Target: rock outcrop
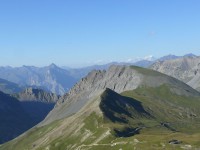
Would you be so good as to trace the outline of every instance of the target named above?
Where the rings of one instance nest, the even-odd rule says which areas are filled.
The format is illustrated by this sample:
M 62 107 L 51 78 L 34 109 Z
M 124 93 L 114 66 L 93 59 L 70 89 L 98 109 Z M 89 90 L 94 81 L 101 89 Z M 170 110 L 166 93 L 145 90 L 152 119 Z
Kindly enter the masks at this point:
M 15 94 L 16 97 L 21 101 L 31 101 L 47 103 L 56 103 L 60 96 L 57 95 L 53 93 L 46 92 L 40 89 L 28 88 L 25 89 L 25 90 L 19 93 Z

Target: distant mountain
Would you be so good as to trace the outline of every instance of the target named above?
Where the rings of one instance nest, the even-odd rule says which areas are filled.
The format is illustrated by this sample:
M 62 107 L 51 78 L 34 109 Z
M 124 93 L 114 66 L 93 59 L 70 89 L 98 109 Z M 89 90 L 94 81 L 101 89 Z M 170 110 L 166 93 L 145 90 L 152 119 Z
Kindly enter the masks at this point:
M 50 66 L 38 68 L 39 67 L 27 66 L 13 68 L 11 67 L 0 67 L 0 78 L 2 78 L 20 85 L 27 86 L 39 87 L 44 89 L 61 95 L 67 92 L 77 81 L 74 77 L 70 75 L 69 71 L 62 69 L 58 67 L 55 64 L 51 64 Z
M 8 80 L 0 79 L 0 91 L 5 92 L 3 93 L 11 94 L 16 93 L 22 91 L 23 87 L 21 87 L 18 85 L 12 82 L 6 81 Z
M 198 89 L 196 90 L 200 91 L 200 57 L 196 56 L 192 54 L 189 54 L 189 55 L 175 59 L 171 60 L 161 61 L 155 63 L 151 66 L 149 67 L 152 69 L 166 74 L 176 78 L 186 83 L 195 89 Z
M 200 148 L 198 143 L 200 126 L 200 97 L 200 93 L 195 90 L 186 84 L 174 78 L 150 69 L 146 69 L 133 66 L 112 66 L 106 71 L 97 70 L 91 72 L 71 89 L 69 93 L 60 98 L 55 107 L 43 122 L 38 125 L 21 136 L 12 141 L 0 146 L 0 150 L 16 148 L 16 150 L 27 149 L 122 149 L 151 149 L 180 149 L 188 145 L 195 149 Z M 177 141 L 181 144 L 168 144 L 172 141 Z
M 141 67 L 148 67 L 154 63 L 154 61 L 148 60 L 138 60 L 140 61 L 132 62 L 133 63 L 127 62 L 113 62 L 102 65 L 94 65 L 86 67 L 80 68 L 71 68 L 63 66 L 62 68 L 67 70 L 67 72 L 68 70 L 71 76 L 72 76 L 79 81 L 80 79 L 84 77 L 90 72 L 93 70 L 106 70 L 112 65 L 125 65 L 129 66 L 133 65 Z
M 195 57 L 197 56 L 191 53 L 188 54 L 186 54 L 182 57 Z
M 62 68 L 67 70 L 68 72 L 69 70 L 70 75 L 77 79 L 78 81 L 82 78 L 86 76 L 87 74 L 93 70 L 106 70 L 112 65 L 117 63 L 118 62 L 114 62 L 106 64 L 102 65 L 94 65 L 86 67 L 78 68 L 73 68 L 65 67 L 63 66 Z
M 130 66 L 132 65 L 147 68 L 153 64 L 154 63 L 158 61 L 172 60 L 177 58 L 186 57 L 195 57 L 196 55 L 190 53 L 183 56 L 178 56 L 170 54 L 157 59 L 152 56 L 144 57 L 146 58 L 141 58 L 130 60 L 123 62 L 113 62 L 102 65 L 94 65 L 86 67 L 78 68 L 71 68 L 63 66 L 62 68 L 65 69 L 69 71 L 71 76 L 75 77 L 78 81 L 79 80 L 87 75 L 90 71 L 95 70 L 106 70 L 112 65 L 125 65 Z
M 153 64 L 155 60 L 149 61 L 151 60 L 143 60 L 136 62 L 130 65 L 133 65 L 146 68 Z
M 157 62 L 158 60 L 161 61 L 170 60 L 175 59 L 180 57 L 182 56 L 178 56 L 170 54 L 165 56 L 164 56 L 158 59 Z
M 17 84 L 20 86 L 30 87 L 37 88 L 41 88 L 44 90 L 52 92 L 61 95 L 65 94 L 69 89 L 73 87 L 74 84 L 87 75 L 90 71 L 95 70 L 106 70 L 112 65 L 126 65 L 128 66 L 133 65 L 147 68 L 155 62 L 157 61 L 172 60 L 181 57 L 195 57 L 195 55 L 193 54 L 187 54 L 184 56 L 179 56 L 171 55 L 165 56 L 159 59 L 155 59 L 153 56 L 149 56 L 144 58 L 140 58 L 126 61 L 127 62 L 112 62 L 107 64 L 101 65 L 95 65 L 87 67 L 79 68 L 59 67 L 54 64 L 48 65 L 50 66 L 43 67 L 25 66 L 13 68 L 14 67 L 0 67 L 0 78 L 4 79 Z
M 170 54 L 162 57 L 156 60 L 157 61 L 162 61 L 171 60 L 179 58 L 188 57 L 195 57 L 197 56 L 191 53 L 187 54 L 186 54 L 182 56 L 178 56 Z

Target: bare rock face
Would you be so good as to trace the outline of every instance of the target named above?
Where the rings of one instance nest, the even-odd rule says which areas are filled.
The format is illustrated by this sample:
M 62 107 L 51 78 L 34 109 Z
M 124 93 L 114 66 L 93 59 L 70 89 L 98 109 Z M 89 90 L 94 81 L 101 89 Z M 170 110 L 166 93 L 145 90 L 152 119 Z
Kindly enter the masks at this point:
M 157 87 L 163 84 L 169 84 L 174 88 L 170 89 L 177 94 L 189 96 L 187 95 L 199 95 L 199 93 L 182 82 L 174 78 L 170 77 L 166 75 L 150 69 L 146 69 L 138 67 L 132 66 L 117 66 L 113 65 L 106 71 L 100 71 L 96 70 L 89 73 L 86 77 L 81 79 L 81 81 L 76 84 L 68 93 L 59 99 L 54 109 L 52 110 L 41 124 L 47 124 L 55 120 L 67 117 L 77 112 L 85 105 L 94 99 L 99 95 L 107 88 L 108 88 L 118 93 L 133 90 L 141 86 L 153 87 Z
M 200 91 L 200 57 L 194 56 L 192 57 L 187 57 L 179 58 L 171 60 L 161 61 L 155 63 L 151 66 L 149 67 L 152 69 L 168 75 L 176 78 L 186 83 L 195 89 Z
M 125 91 L 129 89 L 134 89 L 141 83 L 141 79 L 142 77 L 137 71 L 133 70 L 132 71 L 129 67 L 121 66 L 116 66 L 114 65 L 110 67 L 108 71 L 103 70 L 105 71 L 96 70 L 91 72 L 71 89 L 69 92 L 69 96 L 73 96 L 72 97 L 78 93 L 84 90 L 90 90 L 90 95 L 96 95 L 96 91 L 98 94 L 99 90 L 100 92 L 105 89 L 108 88 L 109 88 L 119 93 L 123 91 Z
M 23 91 L 14 95 L 21 101 L 37 101 L 47 103 L 56 103 L 59 98 L 60 97 L 55 94 L 46 92 L 40 89 L 26 88 L 28 89 L 26 89 Z

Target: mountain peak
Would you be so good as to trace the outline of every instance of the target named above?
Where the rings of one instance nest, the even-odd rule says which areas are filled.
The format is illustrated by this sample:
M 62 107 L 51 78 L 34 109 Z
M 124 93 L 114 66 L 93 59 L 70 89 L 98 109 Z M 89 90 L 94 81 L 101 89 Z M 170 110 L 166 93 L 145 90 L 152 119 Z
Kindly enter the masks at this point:
M 182 57 L 196 57 L 196 55 L 192 53 L 187 53 L 189 54 L 186 54 Z
M 55 64 L 53 63 L 49 65 L 49 68 L 57 68 L 59 67 Z
M 165 56 L 164 56 L 158 59 L 160 61 L 170 60 L 175 59 L 180 57 L 172 54 L 170 54 Z

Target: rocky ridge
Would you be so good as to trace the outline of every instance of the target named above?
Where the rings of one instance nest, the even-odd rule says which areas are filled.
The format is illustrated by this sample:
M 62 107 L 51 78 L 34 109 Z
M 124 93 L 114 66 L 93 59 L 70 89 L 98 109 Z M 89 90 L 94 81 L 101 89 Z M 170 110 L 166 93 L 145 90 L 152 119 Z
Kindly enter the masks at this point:
M 117 66 L 113 65 L 106 71 L 100 71 L 96 70 L 91 72 L 71 89 L 67 94 L 60 98 L 56 104 L 55 108 L 51 111 L 42 123 L 43 124 L 47 124 L 55 120 L 70 116 L 80 110 L 85 104 L 90 102 L 95 96 L 99 95 L 107 88 L 108 88 L 118 93 L 125 91 L 133 90 L 139 87 L 145 86 L 150 87 L 157 87 L 164 84 L 168 84 L 172 85 L 171 90 L 177 94 L 189 96 L 187 95 L 199 95 L 199 93 L 191 88 L 187 85 L 177 80 L 176 79 L 155 71 L 134 66 Z

